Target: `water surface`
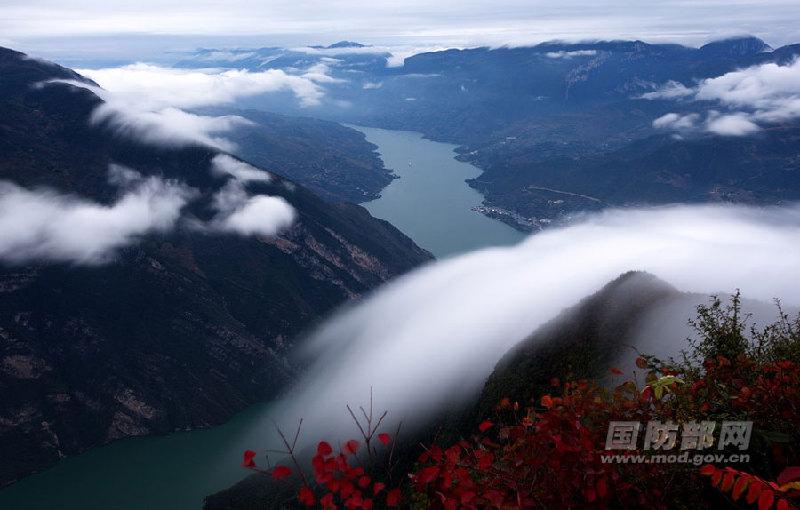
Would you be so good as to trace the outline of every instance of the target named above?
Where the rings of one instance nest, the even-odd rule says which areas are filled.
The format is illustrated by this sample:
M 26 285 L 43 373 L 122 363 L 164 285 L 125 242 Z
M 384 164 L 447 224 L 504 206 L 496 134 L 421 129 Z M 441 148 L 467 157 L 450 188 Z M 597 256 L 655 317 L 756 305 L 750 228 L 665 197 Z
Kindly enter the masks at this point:
M 350 126 L 365 133 L 368 141 L 378 146 L 378 152 L 385 165 L 400 177 L 383 190 L 379 199 L 363 204 L 373 216 L 387 220 L 413 239 L 418 245 L 430 251 L 438 258 L 484 247 L 515 244 L 524 238 L 524 234 L 501 222 L 487 217 L 471 208 L 482 204 L 482 195 L 465 184 L 466 179 L 477 177 L 482 172 L 477 167 L 454 159 L 456 146 L 424 139 L 421 133 Z

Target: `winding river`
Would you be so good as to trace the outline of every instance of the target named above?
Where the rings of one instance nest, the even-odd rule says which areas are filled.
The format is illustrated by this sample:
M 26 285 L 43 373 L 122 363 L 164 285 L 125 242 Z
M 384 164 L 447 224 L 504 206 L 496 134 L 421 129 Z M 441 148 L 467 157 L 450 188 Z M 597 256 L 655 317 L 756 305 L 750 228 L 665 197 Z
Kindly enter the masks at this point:
M 477 167 L 454 159 L 456 146 L 424 139 L 421 133 L 352 126 L 365 133 L 368 141 L 376 145 L 386 167 L 392 169 L 399 177 L 383 190 L 379 199 L 363 204 L 375 217 L 387 220 L 412 238 L 420 246 L 427 249 L 439 258 L 485 247 L 515 244 L 525 235 L 503 223 L 470 209 L 481 204 L 482 196 L 475 190 L 467 186 L 464 180 L 479 176 L 480 171 Z
M 134 438 L 118 441 L 63 460 L 53 467 L 0 491 L 0 508 L 19 510 L 84 510 L 89 507 L 109 510 L 196 510 L 201 508 L 204 496 L 230 486 L 248 474 L 239 465 L 242 450 L 265 448 L 271 428 L 266 418 L 270 405 L 262 404 L 252 407 L 223 425 L 205 430 L 176 433 L 167 436 Z M 374 216 L 388 220 L 439 258 L 482 247 L 513 244 L 522 239 L 524 235 L 501 222 L 490 219 L 470 209 L 481 203 L 481 196 L 463 181 L 481 173 L 476 167 L 454 160 L 454 146 L 424 139 L 419 133 L 357 127 L 377 148 L 386 166 L 399 176 L 383 192 L 381 197 L 364 205 Z

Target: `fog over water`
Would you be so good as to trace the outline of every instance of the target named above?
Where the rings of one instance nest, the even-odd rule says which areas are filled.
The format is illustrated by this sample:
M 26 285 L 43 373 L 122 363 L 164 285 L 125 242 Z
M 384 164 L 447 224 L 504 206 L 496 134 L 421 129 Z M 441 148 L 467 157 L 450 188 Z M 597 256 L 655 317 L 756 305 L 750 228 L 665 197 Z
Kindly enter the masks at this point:
M 745 207 L 704 205 L 667 207 L 642 210 L 615 210 L 589 216 L 572 226 L 538 234 L 513 247 L 483 249 L 427 265 L 378 290 L 365 300 L 336 314 L 308 337 L 302 355 L 312 362 L 306 376 L 274 413 L 279 424 L 291 429 L 302 416 L 308 440 L 353 432 L 344 404 L 367 403 L 370 387 L 374 388 L 376 407 L 389 410 L 391 418 L 411 425 L 442 406 L 466 397 L 479 388 L 501 356 L 511 347 L 560 312 L 628 270 L 646 270 L 681 290 L 706 294 L 731 292 L 739 287 L 746 298 L 768 301 L 779 296 L 788 307 L 800 302 L 800 206 L 761 209 Z M 663 350 L 676 352 L 684 346 L 685 337 L 675 337 L 675 345 L 662 345 Z

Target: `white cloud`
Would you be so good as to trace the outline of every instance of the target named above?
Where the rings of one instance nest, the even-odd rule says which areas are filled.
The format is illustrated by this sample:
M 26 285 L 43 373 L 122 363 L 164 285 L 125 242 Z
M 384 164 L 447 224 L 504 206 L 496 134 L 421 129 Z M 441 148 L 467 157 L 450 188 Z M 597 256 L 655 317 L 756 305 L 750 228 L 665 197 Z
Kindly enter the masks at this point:
M 601 3 L 588 0 L 562 1 L 498 0 L 494 2 L 470 0 L 410 0 L 403 2 L 365 2 L 361 0 L 287 2 L 279 0 L 256 2 L 245 0 L 187 2 L 183 0 L 142 0 L 124 3 L 124 8 L 110 8 L 109 2 L 62 0 L 7 0 L 0 4 L 0 32 L 6 37 L 34 37 L 116 35 L 114 47 L 123 35 L 140 34 L 145 38 L 179 34 L 185 36 L 183 40 L 172 41 L 172 50 L 185 44 L 185 37 L 206 38 L 217 36 L 257 39 L 267 44 L 298 45 L 314 42 L 333 42 L 344 38 L 383 44 L 499 45 L 512 43 L 527 44 L 549 40 L 624 39 L 642 39 L 698 44 L 713 38 L 749 33 L 764 37 L 772 44 L 795 42 L 800 38 L 797 20 L 800 16 L 800 8 L 795 0 L 727 0 L 638 2 L 630 0 L 608 0 Z M 49 47 L 62 48 L 64 40 L 49 39 Z
M 386 56 L 386 65 L 391 68 L 398 67 L 402 67 L 406 58 L 420 53 L 442 51 L 454 48 L 461 48 L 456 46 L 444 46 L 440 44 L 434 45 L 394 45 L 390 46 L 384 45 L 357 47 L 325 48 L 316 48 L 307 46 L 303 46 L 292 48 L 293 51 L 317 55 L 337 56 L 358 54 L 382 56 Z
M 641 97 L 644 99 L 656 100 L 657 99 L 675 99 L 693 96 L 696 92 L 694 89 L 687 87 L 681 83 L 671 80 L 655 91 L 643 94 Z
M 295 212 L 291 205 L 281 197 L 263 195 L 249 196 L 245 190 L 243 182 L 237 179 L 231 179 L 223 188 L 214 195 L 214 206 L 219 213 L 209 225 L 212 230 L 237 233 L 243 235 L 262 235 L 271 236 L 290 226 L 296 217 Z
M 695 128 L 700 118 L 700 114 L 691 114 L 681 115 L 674 113 L 668 113 L 654 120 L 652 124 L 654 128 L 676 130 L 681 131 Z
M 201 144 L 227 151 L 235 150 L 236 144 L 219 135 L 230 131 L 238 126 L 251 124 L 247 119 L 237 116 L 207 116 L 191 114 L 179 109 L 168 107 L 153 111 L 142 110 L 125 103 L 118 102 L 112 99 L 98 106 L 92 114 L 92 122 L 99 124 L 105 124 L 119 134 L 131 137 L 150 144 L 167 146 Z
M 758 125 L 751 121 L 748 115 L 743 113 L 738 113 L 726 115 L 711 111 L 706 122 L 706 130 L 713 133 L 724 136 L 744 136 L 761 130 Z
M 579 224 L 538 234 L 514 247 L 485 249 L 430 264 L 388 284 L 357 305 L 341 311 L 315 331 L 305 343 L 310 366 L 289 400 L 270 415 L 287 426 L 301 417 L 315 430 L 305 430 L 304 435 L 316 439 L 323 428 L 331 441 L 353 429 L 343 406 L 366 402 L 373 387 L 376 405 L 389 411 L 390 423 L 402 419 L 405 429 L 477 391 L 502 355 L 511 347 L 563 310 L 628 270 L 647 270 L 681 290 L 705 294 L 731 291 L 740 287 L 746 297 L 767 301 L 780 296 L 787 307 L 800 305 L 800 250 L 796 250 L 800 227 L 800 207 L 756 208 L 721 206 L 681 206 L 643 210 L 618 210 L 590 216 Z M 684 345 L 685 336 L 677 335 L 661 348 L 674 353 Z
M 192 108 L 234 103 L 237 99 L 269 93 L 291 91 L 302 105 L 311 106 L 318 104 L 324 96 L 324 91 L 318 83 L 329 82 L 325 67 L 315 67 L 303 76 L 292 75 L 276 68 L 253 73 L 247 70 L 176 69 L 139 63 L 121 67 L 98 69 L 77 69 L 79 73 L 90 78 L 114 96 L 115 100 L 137 105 L 141 108 L 150 110 L 163 107 Z
M 593 56 L 597 54 L 597 50 L 577 50 L 575 51 L 565 51 L 549 52 L 545 53 L 545 56 L 552 59 L 569 59 L 577 57 Z
M 729 113 L 721 113 L 715 110 L 709 110 L 703 128 L 708 132 L 729 136 L 744 136 L 761 130 L 760 124 L 782 122 L 800 117 L 800 60 L 795 60 L 792 64 L 782 66 L 774 63 L 767 63 L 727 73 L 718 77 L 706 79 L 691 88 L 675 82 L 669 82 L 656 91 L 642 95 L 643 99 L 672 99 L 689 98 L 697 100 L 712 101 L 729 108 Z M 681 117 L 673 112 L 656 119 L 653 123 L 654 127 L 669 129 L 684 130 L 695 127 L 688 125 L 688 115 Z M 696 124 L 696 117 L 692 122 Z
M 49 261 L 64 261 L 82 264 L 93 264 L 105 262 L 120 248 L 135 242 L 137 238 L 150 232 L 166 231 L 172 228 L 180 217 L 182 209 L 195 193 L 179 183 L 152 177 L 142 178 L 137 172 L 111 165 L 108 178 L 114 183 L 129 188 L 113 204 L 105 205 L 46 189 L 28 190 L 7 181 L 0 181 L 0 231 L 4 232 L 0 240 L 0 259 L 16 263 L 32 260 Z
M 218 154 L 212 160 L 212 164 L 211 168 L 212 174 L 220 176 L 223 175 L 230 175 L 241 181 L 247 182 L 250 181 L 262 181 L 267 182 L 271 180 L 271 175 L 265 171 L 254 167 L 246 163 L 226 154 Z
M 282 91 L 291 91 L 303 106 L 318 105 L 325 95 L 320 83 L 331 83 L 339 81 L 326 75 L 328 68 L 325 64 L 314 66 L 300 76 L 273 69 L 261 72 L 250 72 L 246 70 L 187 70 L 166 68 L 141 63 L 121 67 L 98 69 L 81 69 L 80 73 L 90 78 L 101 87 L 69 80 L 53 80 L 57 83 L 64 83 L 89 89 L 106 101 L 96 108 L 92 116 L 92 122 L 106 124 L 117 132 L 150 143 L 160 145 L 184 145 L 198 143 L 228 151 L 234 150 L 236 145 L 221 135 L 251 122 L 239 116 L 204 116 L 186 112 L 181 108 L 195 108 L 234 103 L 237 99 Z

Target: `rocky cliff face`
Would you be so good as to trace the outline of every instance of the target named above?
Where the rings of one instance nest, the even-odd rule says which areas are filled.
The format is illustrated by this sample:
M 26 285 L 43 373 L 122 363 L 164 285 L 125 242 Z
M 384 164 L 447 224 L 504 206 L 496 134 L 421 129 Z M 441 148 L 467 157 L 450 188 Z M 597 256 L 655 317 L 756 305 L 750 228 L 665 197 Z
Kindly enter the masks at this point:
M 79 266 L 69 263 L 47 263 L 34 260 L 0 261 L 0 430 L 0 485 L 7 484 L 64 457 L 121 437 L 158 433 L 218 423 L 250 404 L 276 394 L 297 369 L 286 357 L 298 333 L 336 306 L 432 258 L 389 223 L 373 218 L 359 205 L 326 203 L 309 191 L 276 175 L 260 191 L 284 198 L 298 214 L 292 226 L 276 237 L 200 232 L 182 228 L 142 237 L 101 265 Z M 0 179 L 30 189 L 43 186 L 108 205 L 116 195 L 108 180 L 109 163 L 124 165 L 151 176 L 179 181 L 196 189 L 201 197 L 190 207 L 193 217 L 206 220 L 212 196 L 224 183 L 205 170 L 219 151 L 203 146 L 155 147 L 133 141 L 88 122 L 100 99 L 89 91 L 65 85 L 36 85 L 52 78 L 82 80 L 72 71 L 0 48 Z

